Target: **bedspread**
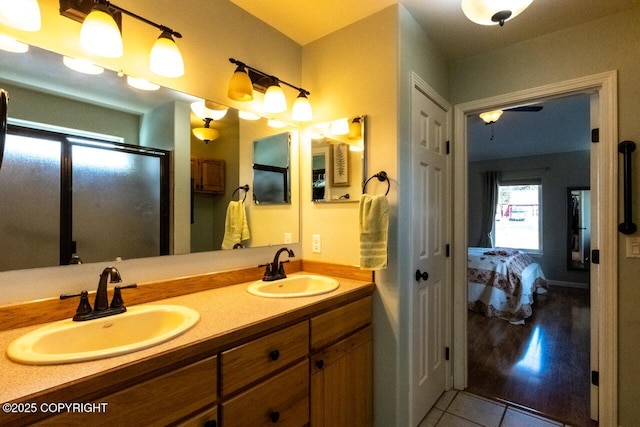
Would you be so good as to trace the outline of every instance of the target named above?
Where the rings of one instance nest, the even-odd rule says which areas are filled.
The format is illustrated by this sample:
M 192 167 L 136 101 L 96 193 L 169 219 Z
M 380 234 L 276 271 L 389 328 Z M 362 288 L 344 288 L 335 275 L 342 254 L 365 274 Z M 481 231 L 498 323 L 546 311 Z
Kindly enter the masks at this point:
M 519 324 L 532 315 L 532 306 L 535 293 L 545 292 L 548 287 L 545 277 L 539 265 L 526 253 L 515 249 L 499 248 L 469 248 L 467 280 L 468 284 L 468 308 L 473 311 L 480 312 L 491 317 L 498 317 Z

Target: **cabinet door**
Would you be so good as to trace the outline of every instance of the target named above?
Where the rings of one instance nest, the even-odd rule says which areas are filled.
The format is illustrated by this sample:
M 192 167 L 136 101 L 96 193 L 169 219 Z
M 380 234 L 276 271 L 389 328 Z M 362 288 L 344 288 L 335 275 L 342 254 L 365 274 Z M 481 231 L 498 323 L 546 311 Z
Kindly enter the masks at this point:
M 311 378 L 310 427 L 355 426 L 364 427 L 372 425 L 372 371 L 373 367 L 372 328 L 370 326 L 357 333 L 335 344 L 312 357 Z
M 201 159 L 201 171 L 202 177 L 201 184 L 202 182 L 201 191 L 219 194 L 224 194 L 225 186 L 225 164 L 224 160 L 208 159 Z

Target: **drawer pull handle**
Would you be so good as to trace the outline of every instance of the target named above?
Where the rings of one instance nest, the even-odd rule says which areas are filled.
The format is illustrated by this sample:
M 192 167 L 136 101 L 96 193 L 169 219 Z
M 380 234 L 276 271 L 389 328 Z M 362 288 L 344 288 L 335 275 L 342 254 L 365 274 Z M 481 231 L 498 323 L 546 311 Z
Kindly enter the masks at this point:
M 324 361 L 322 360 L 317 360 L 315 364 L 318 369 L 322 369 L 324 366 Z
M 280 415 L 279 411 L 274 411 L 270 413 L 270 418 L 272 422 L 272 423 L 276 423 L 279 421 Z
M 273 361 L 277 361 L 279 358 L 280 354 L 278 350 L 274 350 L 269 353 L 269 358 Z
M 204 423 L 204 427 L 217 427 L 217 422 L 214 420 L 209 420 Z

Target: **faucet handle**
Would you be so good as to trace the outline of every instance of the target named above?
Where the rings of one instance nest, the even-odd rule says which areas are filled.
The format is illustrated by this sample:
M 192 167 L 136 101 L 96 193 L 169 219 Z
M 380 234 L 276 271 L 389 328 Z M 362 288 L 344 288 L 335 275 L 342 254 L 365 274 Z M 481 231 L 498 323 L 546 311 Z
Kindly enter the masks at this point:
M 80 301 L 75 313 L 74 320 L 80 318 L 89 314 L 93 311 L 89 301 L 88 296 L 88 291 L 85 290 L 80 293 L 76 294 L 64 294 L 60 295 L 60 300 L 76 297 L 80 297 Z
M 265 267 L 265 270 L 264 277 L 268 277 L 272 275 L 272 267 L 271 263 L 265 263 L 267 264 L 262 264 L 258 265 L 259 268 L 264 267 Z
M 122 298 L 121 291 L 121 289 L 125 289 L 136 288 L 138 284 L 129 284 L 131 285 L 121 286 L 115 286 L 114 288 L 114 292 L 112 300 L 110 306 L 110 308 L 115 309 L 113 308 L 117 309 L 124 308 L 124 302 Z

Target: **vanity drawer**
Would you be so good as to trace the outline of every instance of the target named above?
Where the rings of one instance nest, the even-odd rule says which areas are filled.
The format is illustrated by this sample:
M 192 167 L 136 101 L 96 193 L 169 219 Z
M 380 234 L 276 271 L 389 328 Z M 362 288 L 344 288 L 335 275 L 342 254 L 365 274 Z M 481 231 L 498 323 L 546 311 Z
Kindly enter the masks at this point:
M 309 338 L 309 323 L 305 321 L 226 351 L 221 354 L 221 394 L 225 396 L 307 355 Z
M 42 425 L 63 425 L 67 426 L 82 425 L 102 426 L 127 425 L 166 425 L 215 403 L 217 398 L 216 394 L 217 376 L 217 358 L 215 356 L 140 383 L 115 393 L 94 399 L 95 402 L 106 402 L 107 406 L 103 412 L 83 413 L 66 413 L 44 420 Z
M 338 340 L 353 331 L 370 323 L 372 314 L 372 298 L 369 296 L 362 299 L 312 318 L 311 321 L 311 350 L 314 351 L 322 348 L 329 344 Z
M 309 362 L 306 358 L 304 361 L 284 371 L 231 399 L 221 404 L 222 412 L 222 426 L 227 427 L 268 426 L 276 424 L 281 427 L 299 427 L 309 423 Z

